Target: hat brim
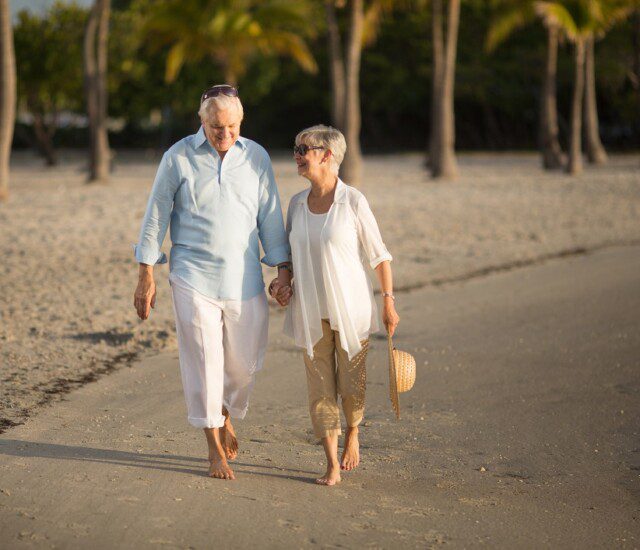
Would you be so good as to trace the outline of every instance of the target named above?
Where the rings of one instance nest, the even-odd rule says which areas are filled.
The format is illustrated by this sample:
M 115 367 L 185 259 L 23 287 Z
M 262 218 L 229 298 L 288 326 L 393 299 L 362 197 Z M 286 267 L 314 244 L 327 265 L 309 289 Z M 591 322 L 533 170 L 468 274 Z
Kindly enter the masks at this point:
M 389 368 L 389 390 L 391 403 L 396 415 L 396 419 L 400 419 L 400 415 L 399 396 L 397 388 L 396 368 L 394 355 L 393 352 L 393 345 L 391 336 L 388 335 Z

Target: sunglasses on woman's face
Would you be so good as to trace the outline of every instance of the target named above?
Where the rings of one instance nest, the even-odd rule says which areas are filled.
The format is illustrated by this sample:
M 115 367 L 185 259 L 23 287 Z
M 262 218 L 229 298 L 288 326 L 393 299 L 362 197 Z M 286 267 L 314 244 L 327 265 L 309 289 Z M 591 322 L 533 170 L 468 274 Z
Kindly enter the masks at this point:
M 309 146 L 305 144 L 300 144 L 302 145 L 295 145 L 293 149 L 294 154 L 298 154 L 302 156 L 306 155 L 306 153 L 310 150 L 320 150 L 325 149 L 324 147 L 320 146 Z
M 220 95 L 224 95 L 232 97 L 239 97 L 238 89 L 232 86 L 224 84 L 226 85 L 217 85 L 212 87 L 208 89 L 202 94 L 201 99 L 201 103 L 207 99 L 212 97 L 216 97 Z

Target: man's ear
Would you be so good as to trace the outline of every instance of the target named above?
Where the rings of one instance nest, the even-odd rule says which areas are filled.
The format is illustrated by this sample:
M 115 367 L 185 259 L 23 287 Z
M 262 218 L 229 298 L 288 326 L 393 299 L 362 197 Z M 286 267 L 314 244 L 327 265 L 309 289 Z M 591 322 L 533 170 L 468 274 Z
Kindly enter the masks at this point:
M 322 162 L 329 161 L 332 155 L 332 154 L 331 150 L 327 149 L 326 149 L 323 156 Z

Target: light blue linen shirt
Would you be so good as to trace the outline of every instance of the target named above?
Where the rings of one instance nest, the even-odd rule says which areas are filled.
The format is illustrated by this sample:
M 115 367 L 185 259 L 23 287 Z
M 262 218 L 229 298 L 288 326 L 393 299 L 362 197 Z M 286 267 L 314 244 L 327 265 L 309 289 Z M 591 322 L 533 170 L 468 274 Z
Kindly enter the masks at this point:
M 258 295 L 264 288 L 260 261 L 270 266 L 289 261 L 290 249 L 284 226 L 280 200 L 269 156 L 264 148 L 252 140 L 240 137 L 222 159 L 208 141 L 202 127 L 197 133 L 187 137 L 172 146 L 163 156 L 151 191 L 138 242 L 134 247 L 136 260 L 140 263 L 152 265 L 166 262 L 166 255 L 160 251 L 170 221 L 171 252 L 170 257 L 170 271 L 202 294 L 215 299 L 246 300 Z M 259 241 L 266 255 L 260 260 Z

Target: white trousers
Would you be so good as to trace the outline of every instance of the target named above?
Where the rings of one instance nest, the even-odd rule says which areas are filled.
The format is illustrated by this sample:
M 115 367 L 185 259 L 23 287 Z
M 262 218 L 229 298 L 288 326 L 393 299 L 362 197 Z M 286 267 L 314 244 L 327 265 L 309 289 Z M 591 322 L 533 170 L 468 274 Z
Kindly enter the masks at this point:
M 268 323 L 268 304 L 264 292 L 248 300 L 215 300 L 201 294 L 177 277 L 170 276 L 178 342 L 181 374 L 187 409 L 189 423 L 195 427 L 202 428 L 220 427 L 224 424 L 223 405 L 233 418 L 244 418 L 248 407 L 250 393 L 254 383 L 255 373 L 262 368 L 267 345 Z

